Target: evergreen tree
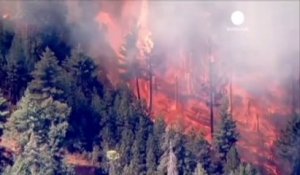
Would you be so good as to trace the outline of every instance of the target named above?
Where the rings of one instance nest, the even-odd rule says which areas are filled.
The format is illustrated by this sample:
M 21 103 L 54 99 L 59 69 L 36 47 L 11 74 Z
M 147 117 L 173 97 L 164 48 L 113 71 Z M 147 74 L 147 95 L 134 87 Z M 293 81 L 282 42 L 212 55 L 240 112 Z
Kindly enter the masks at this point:
M 13 31 L 11 22 L 7 20 L 4 20 L 0 19 L 0 87 L 4 87 L 5 82 L 7 74 L 7 56 L 13 40 L 14 36 L 14 31 Z
M 7 123 L 7 134 L 13 139 L 17 141 L 19 145 L 23 148 L 28 142 L 32 134 L 33 135 L 38 138 L 41 143 L 48 144 L 51 148 L 55 149 L 60 148 L 63 140 L 65 136 L 68 125 L 67 118 L 70 112 L 70 108 L 65 104 L 55 100 L 51 97 L 43 100 L 37 100 L 27 90 L 23 98 L 22 98 L 17 110 L 13 112 Z
M 67 102 L 72 108 L 72 112 L 69 119 L 70 127 L 68 131 L 67 137 L 69 141 L 69 150 L 79 150 L 84 149 L 90 151 L 92 150 L 94 140 L 95 140 L 98 135 L 99 131 L 99 126 L 100 120 L 104 114 L 107 109 L 102 97 L 106 90 L 104 89 L 100 80 L 98 76 L 99 71 L 96 65 L 92 59 L 84 54 L 79 48 L 72 50 L 71 57 L 66 59 L 63 66 L 67 73 L 67 78 L 64 79 L 69 82 L 65 89 L 67 89 Z
M 172 148 L 170 143 L 170 147 L 169 150 L 170 148 L 168 163 L 167 171 L 167 175 L 178 175 L 179 173 L 177 169 L 177 159 L 175 153 L 174 153 Z
M 146 144 L 148 135 L 148 127 L 150 123 L 148 118 L 145 116 L 140 114 L 139 119 L 138 127 L 133 144 L 132 151 L 132 163 L 134 170 L 137 174 L 146 174 Z
M 8 95 L 11 101 L 15 104 L 22 95 L 27 85 L 27 83 L 30 79 L 30 70 L 26 61 L 26 57 L 25 57 L 23 41 L 20 35 L 16 34 L 13 40 L 11 48 L 10 48 L 8 57 L 7 61 L 7 65 L 6 72 L 7 70 L 6 84 L 6 88 L 8 92 Z
M 204 137 L 202 133 L 198 133 L 194 130 L 196 129 L 192 129 L 187 138 L 188 139 L 186 145 L 187 150 L 190 152 L 190 162 L 188 163 L 189 167 L 189 169 L 195 169 L 197 165 L 197 163 L 201 163 L 201 165 L 207 172 L 211 172 L 212 170 L 212 158 L 211 153 L 212 155 L 211 146 L 208 142 Z
M 65 66 L 67 70 L 67 71 L 71 73 L 72 77 L 76 78 L 75 79 L 75 83 L 76 87 L 81 87 L 81 89 L 84 94 L 87 98 L 91 99 L 91 95 L 95 88 L 100 88 L 103 86 L 97 81 L 98 76 L 97 75 L 102 73 L 100 72 L 99 72 L 98 68 L 94 62 L 90 57 L 86 56 L 80 48 L 79 48 L 72 50 L 71 56 L 68 60 L 67 58 Z
M 167 135 L 166 130 L 166 124 L 163 118 L 161 117 L 160 117 L 154 122 L 153 131 L 153 135 L 157 148 L 156 150 L 155 148 L 155 154 L 157 158 L 157 160 L 162 156 L 163 152 L 162 148 L 165 141 L 165 136 Z
M 220 127 L 218 131 L 215 135 L 215 141 L 217 150 L 219 154 L 219 157 L 221 161 L 226 161 L 226 158 L 227 154 L 231 148 L 233 146 L 234 146 L 238 139 L 238 134 L 236 130 L 236 124 L 232 116 L 228 110 L 228 101 L 226 100 L 221 113 L 221 123 Z
M 300 115 L 296 114 L 288 123 L 285 129 L 281 131 L 281 135 L 277 141 L 277 154 L 281 157 L 288 161 L 291 164 L 292 168 L 292 175 L 296 175 L 300 173 L 300 152 L 299 148 L 300 142 Z
M 147 148 L 146 159 L 147 175 L 154 175 L 156 171 L 157 163 L 157 156 L 155 154 L 156 151 L 154 150 L 158 149 L 156 144 L 154 138 L 153 134 L 150 134 L 147 140 Z
M 170 146 L 171 138 L 173 134 L 172 131 L 168 130 L 163 136 L 163 143 L 161 145 L 162 154 L 159 159 L 159 164 L 157 168 L 157 171 L 159 175 L 165 175 L 167 172 L 168 163 L 169 159 Z
M 0 137 L 1 137 L 3 133 L 4 125 L 7 119 L 7 115 L 9 114 L 7 101 L 4 97 L 3 99 L 2 95 L 0 91 Z M 11 158 L 6 155 L 8 154 L 5 154 L 6 150 L 4 148 L 0 147 L 0 173 L 2 173 L 6 166 L 7 166 L 13 163 L 12 162 Z
M 63 89 L 61 88 L 65 82 L 63 80 L 64 73 L 65 73 L 62 68 L 58 65 L 58 61 L 53 52 L 48 48 L 46 48 L 45 52 L 44 52 L 40 61 L 35 65 L 35 69 L 32 73 L 33 79 L 28 86 L 29 91 L 32 95 L 36 95 L 38 99 L 39 98 L 47 98 L 51 95 L 55 100 L 58 99 L 62 100 L 63 98 Z
M 131 125 L 130 127 L 129 121 L 126 121 L 124 127 L 124 128 L 121 135 L 120 147 L 120 151 L 122 156 L 121 157 L 121 165 L 122 167 L 129 166 L 131 159 L 132 155 L 131 150 L 133 144 L 134 136 L 133 129 Z
M 8 113 L 9 113 L 8 108 L 7 100 L 3 97 L 1 91 L 0 93 L 0 136 L 2 136 L 5 122 L 6 122 L 7 117 Z
M 260 174 L 256 169 L 252 167 L 252 165 L 248 163 L 249 164 L 241 163 L 237 168 L 236 170 L 230 172 L 230 175 L 258 175 Z
M 174 131 L 170 130 L 167 130 L 169 131 L 165 133 L 164 138 L 164 142 L 162 145 L 162 149 L 163 153 L 161 157 L 160 156 L 159 164 L 157 168 L 157 171 L 159 175 L 164 175 L 169 173 L 180 174 L 179 170 L 177 169 L 179 168 L 178 165 L 179 164 L 177 159 L 176 152 L 174 149 L 173 140 L 176 133 Z
M 185 175 L 192 174 L 193 171 L 196 165 L 194 165 L 193 158 L 193 156 L 190 150 L 188 150 L 186 146 L 187 140 L 187 138 L 183 135 L 183 131 L 176 131 L 174 135 L 172 140 L 174 151 L 175 154 L 178 160 L 177 162 L 178 172 L 180 174 Z
M 225 173 L 228 174 L 232 171 L 236 170 L 239 167 L 240 163 L 240 159 L 236 148 L 234 147 L 236 146 L 232 146 L 227 155 L 226 160 L 225 169 Z
M 206 171 L 201 164 L 202 163 L 198 163 L 193 174 L 194 175 L 208 175 Z
M 65 163 L 62 157 L 59 152 L 52 152 L 51 146 L 50 148 L 47 144 L 43 144 L 41 145 L 37 142 L 40 142 L 38 138 L 35 138 L 32 134 L 31 137 L 23 152 L 19 155 L 17 157 L 12 167 L 10 167 L 6 170 L 5 174 L 10 175 L 51 175 L 73 175 L 74 173 L 71 167 L 68 167 Z

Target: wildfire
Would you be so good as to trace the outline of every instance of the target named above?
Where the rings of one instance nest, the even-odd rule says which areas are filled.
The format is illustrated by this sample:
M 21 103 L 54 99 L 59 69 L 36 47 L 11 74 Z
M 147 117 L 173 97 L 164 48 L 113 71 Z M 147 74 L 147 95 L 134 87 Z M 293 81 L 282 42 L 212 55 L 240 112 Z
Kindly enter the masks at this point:
M 231 83 L 231 89 L 221 93 L 230 96 L 231 106 L 231 110 L 236 121 L 241 136 L 239 146 L 242 151 L 242 155 L 245 160 L 261 165 L 261 160 L 269 173 L 274 175 L 279 174 L 274 164 L 274 159 L 271 150 L 276 139 L 278 131 L 276 127 L 276 120 L 280 117 L 287 116 L 290 112 L 287 104 L 283 103 L 287 97 L 287 93 L 283 87 L 258 76 L 253 75 L 248 78 L 236 76 Z M 164 71 L 154 69 L 155 74 L 151 79 L 153 80 L 152 109 L 154 116 L 164 116 L 166 120 L 169 124 L 175 124 L 179 121 L 183 121 L 182 123 L 188 129 L 194 127 L 207 134 L 209 133 L 209 108 L 208 104 L 209 100 L 208 85 L 210 80 L 209 73 L 209 65 L 213 63 L 216 68 L 222 67 L 218 60 L 219 55 L 212 53 L 206 55 L 208 59 L 201 60 L 201 69 L 197 71 L 192 60 L 193 54 L 185 49 L 181 48 L 172 54 L 167 55 L 163 58 L 168 66 Z M 144 0 L 140 2 L 129 2 L 135 6 L 142 10 L 137 14 L 128 13 L 132 8 L 126 0 L 122 10 L 125 15 L 126 20 L 138 19 L 135 25 L 139 26 L 138 42 L 137 46 L 139 50 L 140 59 L 143 60 L 149 59 L 154 46 L 152 38 L 153 35 L 150 30 L 148 24 L 148 2 Z M 106 12 L 100 12 L 96 20 L 102 25 L 106 25 L 108 39 L 117 55 L 124 40 L 125 34 L 129 33 L 131 27 L 124 27 L 123 21 Z M 149 80 L 141 79 L 139 83 L 141 97 L 150 105 L 150 92 Z M 245 81 L 256 83 L 260 83 L 265 86 L 265 92 L 256 94 L 244 86 Z M 218 106 L 214 107 L 217 113 L 216 118 L 216 123 L 219 123 Z M 220 86 L 221 91 L 224 86 Z M 216 99 L 219 94 L 215 94 Z M 136 87 L 132 86 L 135 91 Z

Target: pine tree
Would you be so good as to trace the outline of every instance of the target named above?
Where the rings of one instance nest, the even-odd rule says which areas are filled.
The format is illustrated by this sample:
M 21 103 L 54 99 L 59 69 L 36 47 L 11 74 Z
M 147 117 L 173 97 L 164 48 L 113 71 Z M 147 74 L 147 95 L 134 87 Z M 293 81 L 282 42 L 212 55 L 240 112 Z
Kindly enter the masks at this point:
M 35 69 L 32 73 L 33 80 L 29 83 L 28 88 L 30 93 L 37 96 L 37 98 L 47 98 L 51 95 L 55 100 L 58 99 L 62 100 L 63 90 L 62 88 L 64 83 L 62 77 L 64 76 L 64 72 L 62 68 L 58 65 L 58 61 L 53 52 L 48 48 L 46 48 L 45 52 L 44 52 L 40 61 L 35 65 Z
M 32 135 L 36 136 L 43 143 L 48 144 L 54 149 L 60 148 L 63 140 L 65 136 L 67 127 L 68 127 L 67 118 L 70 112 L 70 108 L 65 104 L 54 100 L 50 97 L 41 101 L 32 96 L 33 95 L 26 90 L 25 96 L 22 98 L 17 110 L 13 112 L 7 123 L 7 134 L 13 139 L 15 139 L 22 148 L 27 144 L 31 136 Z
M 16 34 L 13 40 L 11 48 L 10 48 L 8 57 L 7 61 L 7 65 L 6 72 L 7 70 L 6 85 L 6 89 L 7 89 L 10 100 L 15 104 L 19 99 L 22 95 L 25 90 L 27 83 L 30 79 L 30 71 L 28 63 L 27 64 L 26 59 L 24 51 L 23 41 L 20 35 Z
M 167 175 L 178 175 L 179 173 L 177 169 L 177 159 L 175 153 L 174 153 L 172 148 L 171 145 L 173 144 L 170 144 L 170 148 L 168 149 L 170 149 L 168 162 L 167 171 Z
M 139 118 L 138 128 L 135 135 L 135 139 L 133 143 L 133 146 L 131 151 L 133 156 L 132 157 L 132 161 L 133 167 L 136 173 L 139 174 L 146 174 L 146 144 L 148 136 L 147 134 L 148 134 L 149 119 L 144 116 L 145 115 L 140 115 Z
M 155 141 L 156 142 L 158 147 L 156 153 L 155 153 L 158 159 L 161 155 L 162 157 L 163 151 L 162 153 L 163 144 L 165 141 L 165 137 L 167 133 L 166 132 L 166 124 L 163 118 L 161 117 L 160 117 L 154 122 L 153 133 Z
M 1 88 L 4 87 L 5 82 L 7 74 L 7 56 L 9 52 L 14 36 L 14 32 L 12 28 L 12 23 L 8 20 L 1 20 L 0 18 L 0 86 Z
M 101 86 L 102 85 L 97 82 L 98 74 L 102 74 L 100 73 L 97 66 L 94 62 L 93 59 L 85 55 L 81 49 L 79 48 L 75 48 L 77 49 L 72 50 L 71 56 L 70 58 L 66 60 L 66 65 L 65 63 L 66 68 L 71 74 L 75 79 L 75 83 L 77 87 L 81 87 L 82 91 L 87 98 L 91 99 L 91 94 L 94 90 L 94 88 L 100 88 Z
M 150 134 L 147 140 L 147 146 L 146 161 L 147 175 L 154 175 L 156 171 L 157 163 L 157 158 L 155 154 L 155 149 L 157 149 L 157 146 L 155 142 L 153 134 Z
M 129 121 L 126 121 L 124 127 L 124 128 L 121 135 L 120 151 L 122 156 L 121 157 L 121 167 L 129 166 L 131 159 L 132 155 L 131 152 L 132 144 L 133 146 L 134 135 L 132 126 L 130 126 Z
M 172 140 L 174 151 L 175 154 L 178 160 L 177 162 L 178 172 L 180 174 L 185 175 L 192 174 L 193 171 L 196 165 L 193 165 L 193 157 L 191 151 L 187 149 L 186 145 L 187 141 L 187 138 L 183 135 L 183 131 L 175 131 L 175 133 Z
M 239 167 L 240 163 L 240 159 L 236 148 L 234 147 L 236 146 L 232 146 L 227 155 L 226 160 L 225 169 L 225 173 L 228 174 L 232 171 L 236 170 Z
M 212 155 L 211 146 L 201 133 L 198 133 L 193 129 L 190 133 L 188 137 L 187 148 L 191 153 L 193 158 L 192 162 L 190 162 L 191 169 L 192 168 L 196 168 L 197 164 L 197 163 L 201 163 L 201 166 L 209 173 L 212 165 L 212 160 L 211 153 Z
M 193 174 L 194 175 L 208 175 L 206 171 L 201 164 L 202 163 L 198 163 Z
M 67 72 L 65 80 L 67 82 L 69 82 L 64 91 L 67 95 L 66 101 L 72 108 L 72 112 L 69 119 L 70 127 L 68 131 L 67 137 L 69 141 L 68 146 L 71 151 L 84 149 L 90 151 L 92 150 L 94 140 L 98 137 L 100 120 L 104 116 L 103 111 L 108 109 L 102 109 L 106 107 L 105 106 L 102 96 L 105 92 L 105 90 L 101 83 L 100 79 L 97 75 L 101 73 L 92 59 L 84 54 L 79 48 L 73 50 L 70 58 L 67 58 L 63 64 L 63 69 Z
M 5 123 L 7 119 L 8 114 L 9 114 L 7 101 L 4 97 L 3 99 L 2 95 L 0 91 L 0 137 L 2 137 L 4 126 Z M 12 161 L 5 153 L 6 150 L 4 148 L 0 147 L 0 173 L 2 173 L 6 166 L 12 164 Z
M 277 154 L 281 157 L 288 161 L 291 165 L 292 166 L 292 170 L 291 175 L 295 175 L 300 173 L 299 163 L 300 165 L 300 152 L 299 148 L 300 140 L 300 115 L 296 114 L 288 123 L 285 129 L 283 130 L 282 130 L 280 138 L 277 141 Z
M 59 175 L 73 175 L 74 173 L 71 167 L 67 166 L 64 161 L 61 155 L 57 154 L 57 152 L 52 152 L 51 146 L 50 148 L 47 144 L 43 144 L 41 145 L 37 142 L 40 142 L 38 138 L 36 138 L 32 135 L 29 141 L 24 150 L 21 154 L 17 156 L 16 160 L 13 165 L 13 166 L 8 168 L 4 174 L 11 175 L 52 175 L 54 174 Z
M 6 122 L 7 117 L 8 113 L 9 113 L 8 108 L 7 100 L 3 97 L 1 91 L 0 93 L 0 136 L 2 136 L 5 122 Z
M 157 171 L 159 175 L 165 175 L 167 172 L 168 163 L 169 159 L 170 145 L 171 139 L 173 134 L 172 131 L 168 130 L 163 136 L 163 141 L 161 145 L 162 154 L 159 158 L 159 164 L 157 168 Z
M 231 171 L 230 174 L 231 175 L 259 175 L 260 173 L 254 168 L 253 168 L 251 164 L 247 163 L 248 164 L 242 163 L 237 167 L 237 169 Z
M 231 148 L 233 146 L 234 146 L 238 139 L 238 134 L 236 130 L 236 124 L 233 118 L 228 110 L 228 101 L 226 100 L 223 107 L 221 114 L 221 124 L 219 130 L 215 135 L 215 139 L 216 147 L 218 151 L 220 160 L 225 161 L 226 161 L 226 158 L 227 154 Z
M 159 175 L 163 175 L 174 172 L 176 175 L 180 173 L 178 169 L 179 168 L 178 165 L 179 164 L 177 158 L 175 148 L 174 150 L 173 140 L 176 133 L 172 130 L 169 130 L 165 133 L 164 137 L 164 141 L 162 145 L 162 151 L 163 153 L 161 157 L 160 156 L 159 164 L 157 168 L 157 172 Z
M 68 125 L 67 118 L 70 112 L 70 108 L 65 104 L 54 100 L 51 96 L 45 99 L 38 99 L 32 95 L 29 91 L 26 91 L 25 96 L 22 98 L 17 110 L 13 112 L 7 123 L 7 134 L 10 138 L 15 140 L 21 147 L 21 153 L 17 158 L 13 166 L 9 169 L 8 174 L 12 175 L 25 174 L 37 174 L 35 175 L 44 174 L 73 174 L 65 168 L 67 166 L 63 163 L 61 154 L 63 141 L 64 141 Z

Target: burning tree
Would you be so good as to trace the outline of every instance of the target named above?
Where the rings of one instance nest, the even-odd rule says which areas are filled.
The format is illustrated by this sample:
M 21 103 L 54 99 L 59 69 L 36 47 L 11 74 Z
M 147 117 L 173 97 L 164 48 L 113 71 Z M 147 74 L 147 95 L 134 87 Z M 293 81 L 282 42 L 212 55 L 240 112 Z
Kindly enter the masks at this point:
M 129 80 L 133 78 L 134 80 L 135 78 L 135 86 L 138 99 L 141 99 L 139 81 L 140 78 L 145 76 L 145 70 L 141 64 L 141 62 L 139 59 L 139 50 L 137 46 L 138 38 L 139 27 L 135 27 L 133 31 L 126 36 L 125 44 L 121 47 L 121 51 L 122 59 L 124 59 L 124 63 L 121 63 L 121 68 L 125 68 L 126 72 L 122 75 L 124 79 Z

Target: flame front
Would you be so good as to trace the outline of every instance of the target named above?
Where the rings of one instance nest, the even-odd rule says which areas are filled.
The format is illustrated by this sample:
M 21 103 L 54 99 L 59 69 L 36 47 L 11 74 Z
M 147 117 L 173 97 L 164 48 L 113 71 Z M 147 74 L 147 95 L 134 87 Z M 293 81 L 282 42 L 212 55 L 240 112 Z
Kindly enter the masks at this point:
M 161 58 L 161 63 L 168 66 L 164 69 L 159 69 L 153 66 L 152 85 L 152 108 L 153 116 L 163 116 L 170 125 L 175 124 L 179 121 L 185 126 L 187 130 L 193 127 L 197 128 L 208 136 L 210 123 L 209 114 L 209 97 L 210 65 L 214 67 L 218 72 L 217 78 L 223 76 L 228 80 L 220 83 L 216 86 L 214 99 L 216 103 L 214 109 L 218 112 L 220 103 L 217 100 L 220 96 L 229 95 L 231 103 L 231 110 L 237 123 L 240 134 L 239 148 L 243 159 L 259 165 L 263 162 L 263 165 L 269 174 L 279 174 L 276 164 L 272 149 L 279 132 L 278 123 L 291 114 L 291 109 L 286 101 L 289 101 L 290 96 L 285 86 L 275 81 L 270 80 L 264 76 L 254 75 L 250 75 L 246 78 L 241 76 L 236 75 L 233 69 L 231 75 L 221 72 L 223 64 L 217 49 L 209 53 L 203 54 L 203 58 L 195 62 L 193 58 L 193 52 L 186 48 L 179 46 L 177 50 L 165 53 Z M 119 55 L 119 49 L 124 41 L 124 37 L 134 25 L 139 26 L 138 40 L 139 58 L 141 62 L 153 57 L 157 57 L 153 50 L 155 49 L 149 24 L 148 23 L 148 2 L 144 0 L 142 1 L 124 1 L 125 4 L 121 10 L 122 16 L 118 19 L 108 12 L 100 12 L 97 19 L 100 25 L 105 25 L 108 29 L 107 34 L 110 44 Z M 149 79 L 140 79 L 139 83 L 141 96 L 150 106 L 150 92 Z M 264 92 L 253 92 L 245 86 L 245 82 L 262 85 Z M 136 92 L 136 87 L 132 81 L 131 84 L 132 89 Z M 219 118 L 217 113 L 216 124 L 218 126 Z M 122 23 L 125 21 L 129 22 L 126 24 Z

